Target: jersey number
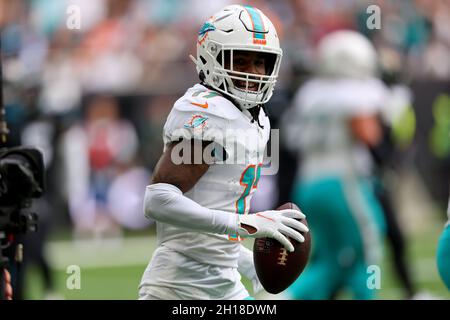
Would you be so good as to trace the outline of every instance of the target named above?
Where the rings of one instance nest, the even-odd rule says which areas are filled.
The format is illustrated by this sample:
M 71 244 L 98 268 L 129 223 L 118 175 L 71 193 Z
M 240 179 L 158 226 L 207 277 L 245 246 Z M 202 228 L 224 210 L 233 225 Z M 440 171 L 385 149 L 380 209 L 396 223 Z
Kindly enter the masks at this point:
M 252 188 L 256 189 L 260 176 L 261 168 L 261 164 L 257 165 L 251 165 L 247 166 L 241 176 L 240 181 L 240 185 L 244 186 L 244 190 L 240 198 L 236 202 L 236 214 L 245 214 L 247 206 L 247 198 L 250 193 Z M 229 235 L 229 239 L 233 241 L 239 241 L 240 237 L 236 235 Z

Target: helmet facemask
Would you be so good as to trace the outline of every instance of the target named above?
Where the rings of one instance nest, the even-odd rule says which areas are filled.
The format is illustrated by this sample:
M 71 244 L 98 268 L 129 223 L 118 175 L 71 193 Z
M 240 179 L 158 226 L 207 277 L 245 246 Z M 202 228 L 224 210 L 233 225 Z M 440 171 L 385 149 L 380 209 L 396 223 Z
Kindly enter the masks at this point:
M 274 86 L 276 82 L 280 63 L 280 55 L 279 54 L 252 49 L 224 49 L 219 50 L 214 62 L 214 67 L 211 73 L 212 87 L 235 100 L 240 106 L 246 109 L 265 103 L 271 98 Z M 248 61 L 244 63 L 253 64 L 256 58 L 257 64 L 262 64 L 261 69 L 254 73 L 239 71 L 243 63 L 239 63 L 243 59 Z M 244 58 L 247 54 L 250 58 Z

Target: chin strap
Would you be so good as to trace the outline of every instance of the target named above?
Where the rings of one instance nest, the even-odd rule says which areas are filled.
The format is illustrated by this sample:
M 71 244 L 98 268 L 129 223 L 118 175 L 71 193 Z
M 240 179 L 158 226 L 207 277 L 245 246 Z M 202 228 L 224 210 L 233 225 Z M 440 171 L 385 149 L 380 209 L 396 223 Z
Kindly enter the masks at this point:
M 263 124 L 262 126 L 259 120 L 259 115 L 261 108 L 265 111 L 266 111 L 264 105 L 260 105 L 262 106 L 258 106 L 248 109 L 252 117 L 251 123 L 253 123 L 256 121 L 258 125 L 261 129 L 265 129 L 264 128 Z

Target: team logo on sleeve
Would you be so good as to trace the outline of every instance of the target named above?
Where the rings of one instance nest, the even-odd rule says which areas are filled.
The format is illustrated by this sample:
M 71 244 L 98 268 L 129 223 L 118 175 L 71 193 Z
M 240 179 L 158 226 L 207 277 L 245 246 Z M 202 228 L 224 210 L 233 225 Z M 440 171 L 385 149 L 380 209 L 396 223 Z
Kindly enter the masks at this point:
M 206 122 L 208 118 L 200 115 L 194 115 L 184 124 L 184 128 L 189 129 L 202 129 L 206 127 L 207 122 Z

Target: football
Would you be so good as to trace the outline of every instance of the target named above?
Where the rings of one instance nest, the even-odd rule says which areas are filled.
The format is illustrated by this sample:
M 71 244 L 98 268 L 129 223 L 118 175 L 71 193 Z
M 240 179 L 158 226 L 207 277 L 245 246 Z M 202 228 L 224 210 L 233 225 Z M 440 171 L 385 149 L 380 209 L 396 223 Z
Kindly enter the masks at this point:
M 259 279 L 262 285 L 267 292 L 274 294 L 280 293 L 292 284 L 300 275 L 303 271 L 308 261 L 311 247 L 311 237 L 310 232 L 301 234 L 305 237 L 305 242 L 301 243 L 289 238 L 295 249 L 295 252 L 288 252 L 277 240 L 270 238 L 259 238 L 255 239 L 253 250 L 254 265 Z M 293 209 L 300 210 L 294 203 L 289 202 L 277 208 L 276 210 Z M 306 219 L 301 220 L 301 222 L 307 225 Z

